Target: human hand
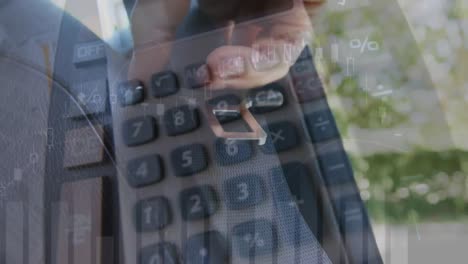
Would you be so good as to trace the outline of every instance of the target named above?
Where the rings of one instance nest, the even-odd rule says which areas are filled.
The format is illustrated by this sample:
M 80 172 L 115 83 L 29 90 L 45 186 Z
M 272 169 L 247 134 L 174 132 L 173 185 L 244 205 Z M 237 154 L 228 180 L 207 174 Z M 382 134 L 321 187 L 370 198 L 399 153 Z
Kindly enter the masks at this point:
M 296 6 L 285 15 L 274 18 L 268 27 L 252 24 L 248 26 L 252 32 L 250 40 L 241 46 L 237 45 L 230 45 L 230 39 L 236 28 L 232 21 L 233 16 L 247 14 L 253 10 L 262 8 L 266 5 L 278 5 L 290 0 L 258 1 L 248 2 L 232 0 L 227 1 L 199 0 L 200 9 L 210 17 L 214 17 L 219 21 L 223 21 L 226 25 L 226 40 L 227 44 L 216 49 L 207 56 L 206 63 L 211 74 L 209 87 L 213 89 L 234 88 L 242 89 L 259 87 L 282 78 L 286 75 L 290 67 L 297 59 L 304 47 L 309 43 L 312 29 L 310 18 L 325 0 L 293 0 Z M 187 13 L 190 5 L 189 0 L 140 0 L 132 14 L 132 30 L 136 47 L 130 67 L 129 77 L 144 80 L 148 80 L 153 73 L 163 69 L 169 58 L 176 29 L 180 24 Z M 158 49 L 142 48 L 153 44 L 157 45 Z

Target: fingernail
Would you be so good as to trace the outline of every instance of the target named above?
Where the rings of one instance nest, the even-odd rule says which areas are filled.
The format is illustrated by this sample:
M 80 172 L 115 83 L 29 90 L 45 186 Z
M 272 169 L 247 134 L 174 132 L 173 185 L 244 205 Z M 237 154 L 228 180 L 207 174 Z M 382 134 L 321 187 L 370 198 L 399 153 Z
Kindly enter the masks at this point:
M 221 60 L 217 67 L 217 74 L 219 78 L 224 79 L 229 79 L 241 76 L 245 73 L 246 69 L 245 61 L 243 57 L 239 56 L 235 56 L 233 57 L 228 57 L 221 59 Z
M 275 67 L 280 63 L 280 59 L 278 55 L 276 50 L 276 46 L 272 43 L 264 43 L 260 44 L 254 44 L 253 51 L 251 55 L 251 59 L 254 69 L 258 71 L 262 71 L 269 70 Z
M 304 48 L 308 44 L 311 42 L 311 33 L 303 31 L 305 32 L 297 32 L 279 36 L 279 38 L 283 41 L 281 45 L 281 50 L 282 58 L 284 62 L 290 65 L 295 63 L 297 59 L 301 54 Z

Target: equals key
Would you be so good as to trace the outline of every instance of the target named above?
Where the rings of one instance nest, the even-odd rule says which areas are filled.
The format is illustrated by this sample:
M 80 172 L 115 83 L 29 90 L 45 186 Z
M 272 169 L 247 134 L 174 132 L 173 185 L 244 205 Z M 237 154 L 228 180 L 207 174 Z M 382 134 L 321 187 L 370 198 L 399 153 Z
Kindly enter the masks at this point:
M 110 201 L 105 202 L 104 197 L 110 197 L 107 190 L 109 186 L 105 178 L 95 178 L 78 181 L 65 183 L 62 186 L 60 194 L 60 202 L 58 208 L 58 222 L 56 226 L 56 232 L 52 243 L 57 243 L 52 247 L 55 251 L 56 263 L 83 264 L 102 264 L 113 263 L 113 246 L 115 242 L 112 236 L 112 226 L 110 221 L 106 221 L 105 217 L 110 215 L 108 205 Z

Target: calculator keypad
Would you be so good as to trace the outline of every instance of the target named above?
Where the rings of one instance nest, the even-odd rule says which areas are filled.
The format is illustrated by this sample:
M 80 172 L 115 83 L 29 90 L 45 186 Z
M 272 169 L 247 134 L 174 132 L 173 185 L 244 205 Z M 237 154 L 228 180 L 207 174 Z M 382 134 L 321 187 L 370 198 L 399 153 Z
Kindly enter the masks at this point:
M 138 258 L 141 263 L 188 263 L 192 264 L 227 263 L 246 263 L 259 257 L 261 263 L 271 263 L 268 259 L 278 253 L 280 247 L 303 245 L 314 246 L 320 215 L 310 179 L 316 177 L 301 163 L 310 158 L 310 141 L 299 125 L 305 121 L 312 143 L 329 141 L 338 137 L 338 131 L 329 110 L 307 110 L 303 117 L 293 101 L 297 99 L 302 102 L 298 91 L 289 88 L 290 82 L 294 83 L 301 78 L 311 77 L 310 73 L 316 70 L 301 59 L 299 65 L 291 70 L 292 80 L 284 80 L 246 91 L 230 91 L 226 93 L 201 89 L 209 82 L 210 72 L 199 63 L 180 68 L 184 75 L 179 77 L 173 70 L 155 73 L 149 81 L 152 96 L 149 103 L 139 105 L 141 112 L 133 111 L 131 107 L 121 108 L 123 115 L 123 142 L 131 152 L 131 158 L 127 163 L 127 180 L 130 187 L 137 192 L 135 207 L 137 239 L 142 239 Z M 260 146 L 256 140 L 247 140 L 216 138 L 209 124 L 203 107 L 207 104 L 217 110 L 239 105 L 247 102 L 249 110 L 267 134 L 266 143 Z M 217 111 L 216 117 L 226 132 L 245 132 L 248 127 L 240 112 L 231 111 Z M 304 221 L 303 215 L 313 218 L 316 222 Z M 302 199 L 309 201 L 307 207 L 300 204 Z M 157 123 L 163 127 L 158 135 Z M 309 194 L 302 196 L 305 190 L 309 190 Z M 297 111 L 296 115 L 287 115 L 291 112 Z M 324 161 L 321 166 L 328 166 Z M 231 246 L 226 241 L 233 241 Z M 172 212 L 171 203 L 175 206 Z

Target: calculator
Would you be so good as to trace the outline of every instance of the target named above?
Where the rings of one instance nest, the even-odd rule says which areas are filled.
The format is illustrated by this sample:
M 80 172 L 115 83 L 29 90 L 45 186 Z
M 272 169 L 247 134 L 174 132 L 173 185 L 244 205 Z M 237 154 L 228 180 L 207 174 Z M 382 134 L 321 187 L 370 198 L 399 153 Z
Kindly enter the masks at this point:
M 162 44 L 146 46 L 136 52 L 154 54 L 170 45 L 173 52 L 165 68 L 154 72 L 149 79 L 128 79 L 131 54 L 117 51 L 106 45 L 72 18 L 65 17 L 62 26 L 63 41 L 58 50 L 54 76 L 57 81 L 54 85 L 49 124 L 54 134 L 49 141 L 47 164 L 48 190 L 46 194 L 48 209 L 46 232 L 49 243 L 47 249 L 48 263 L 137 263 L 141 264 L 184 263 L 190 264 L 255 263 L 382 263 L 364 206 L 355 182 L 350 162 L 344 150 L 338 129 L 328 103 L 309 48 L 305 48 L 286 76 L 276 82 L 246 90 L 226 89 L 209 89 L 210 71 L 201 70 L 209 53 L 223 44 L 223 28 Z M 233 33 L 233 40 L 240 45 L 245 42 L 249 24 L 268 25 L 275 17 L 287 15 L 292 6 L 273 14 L 240 22 Z

